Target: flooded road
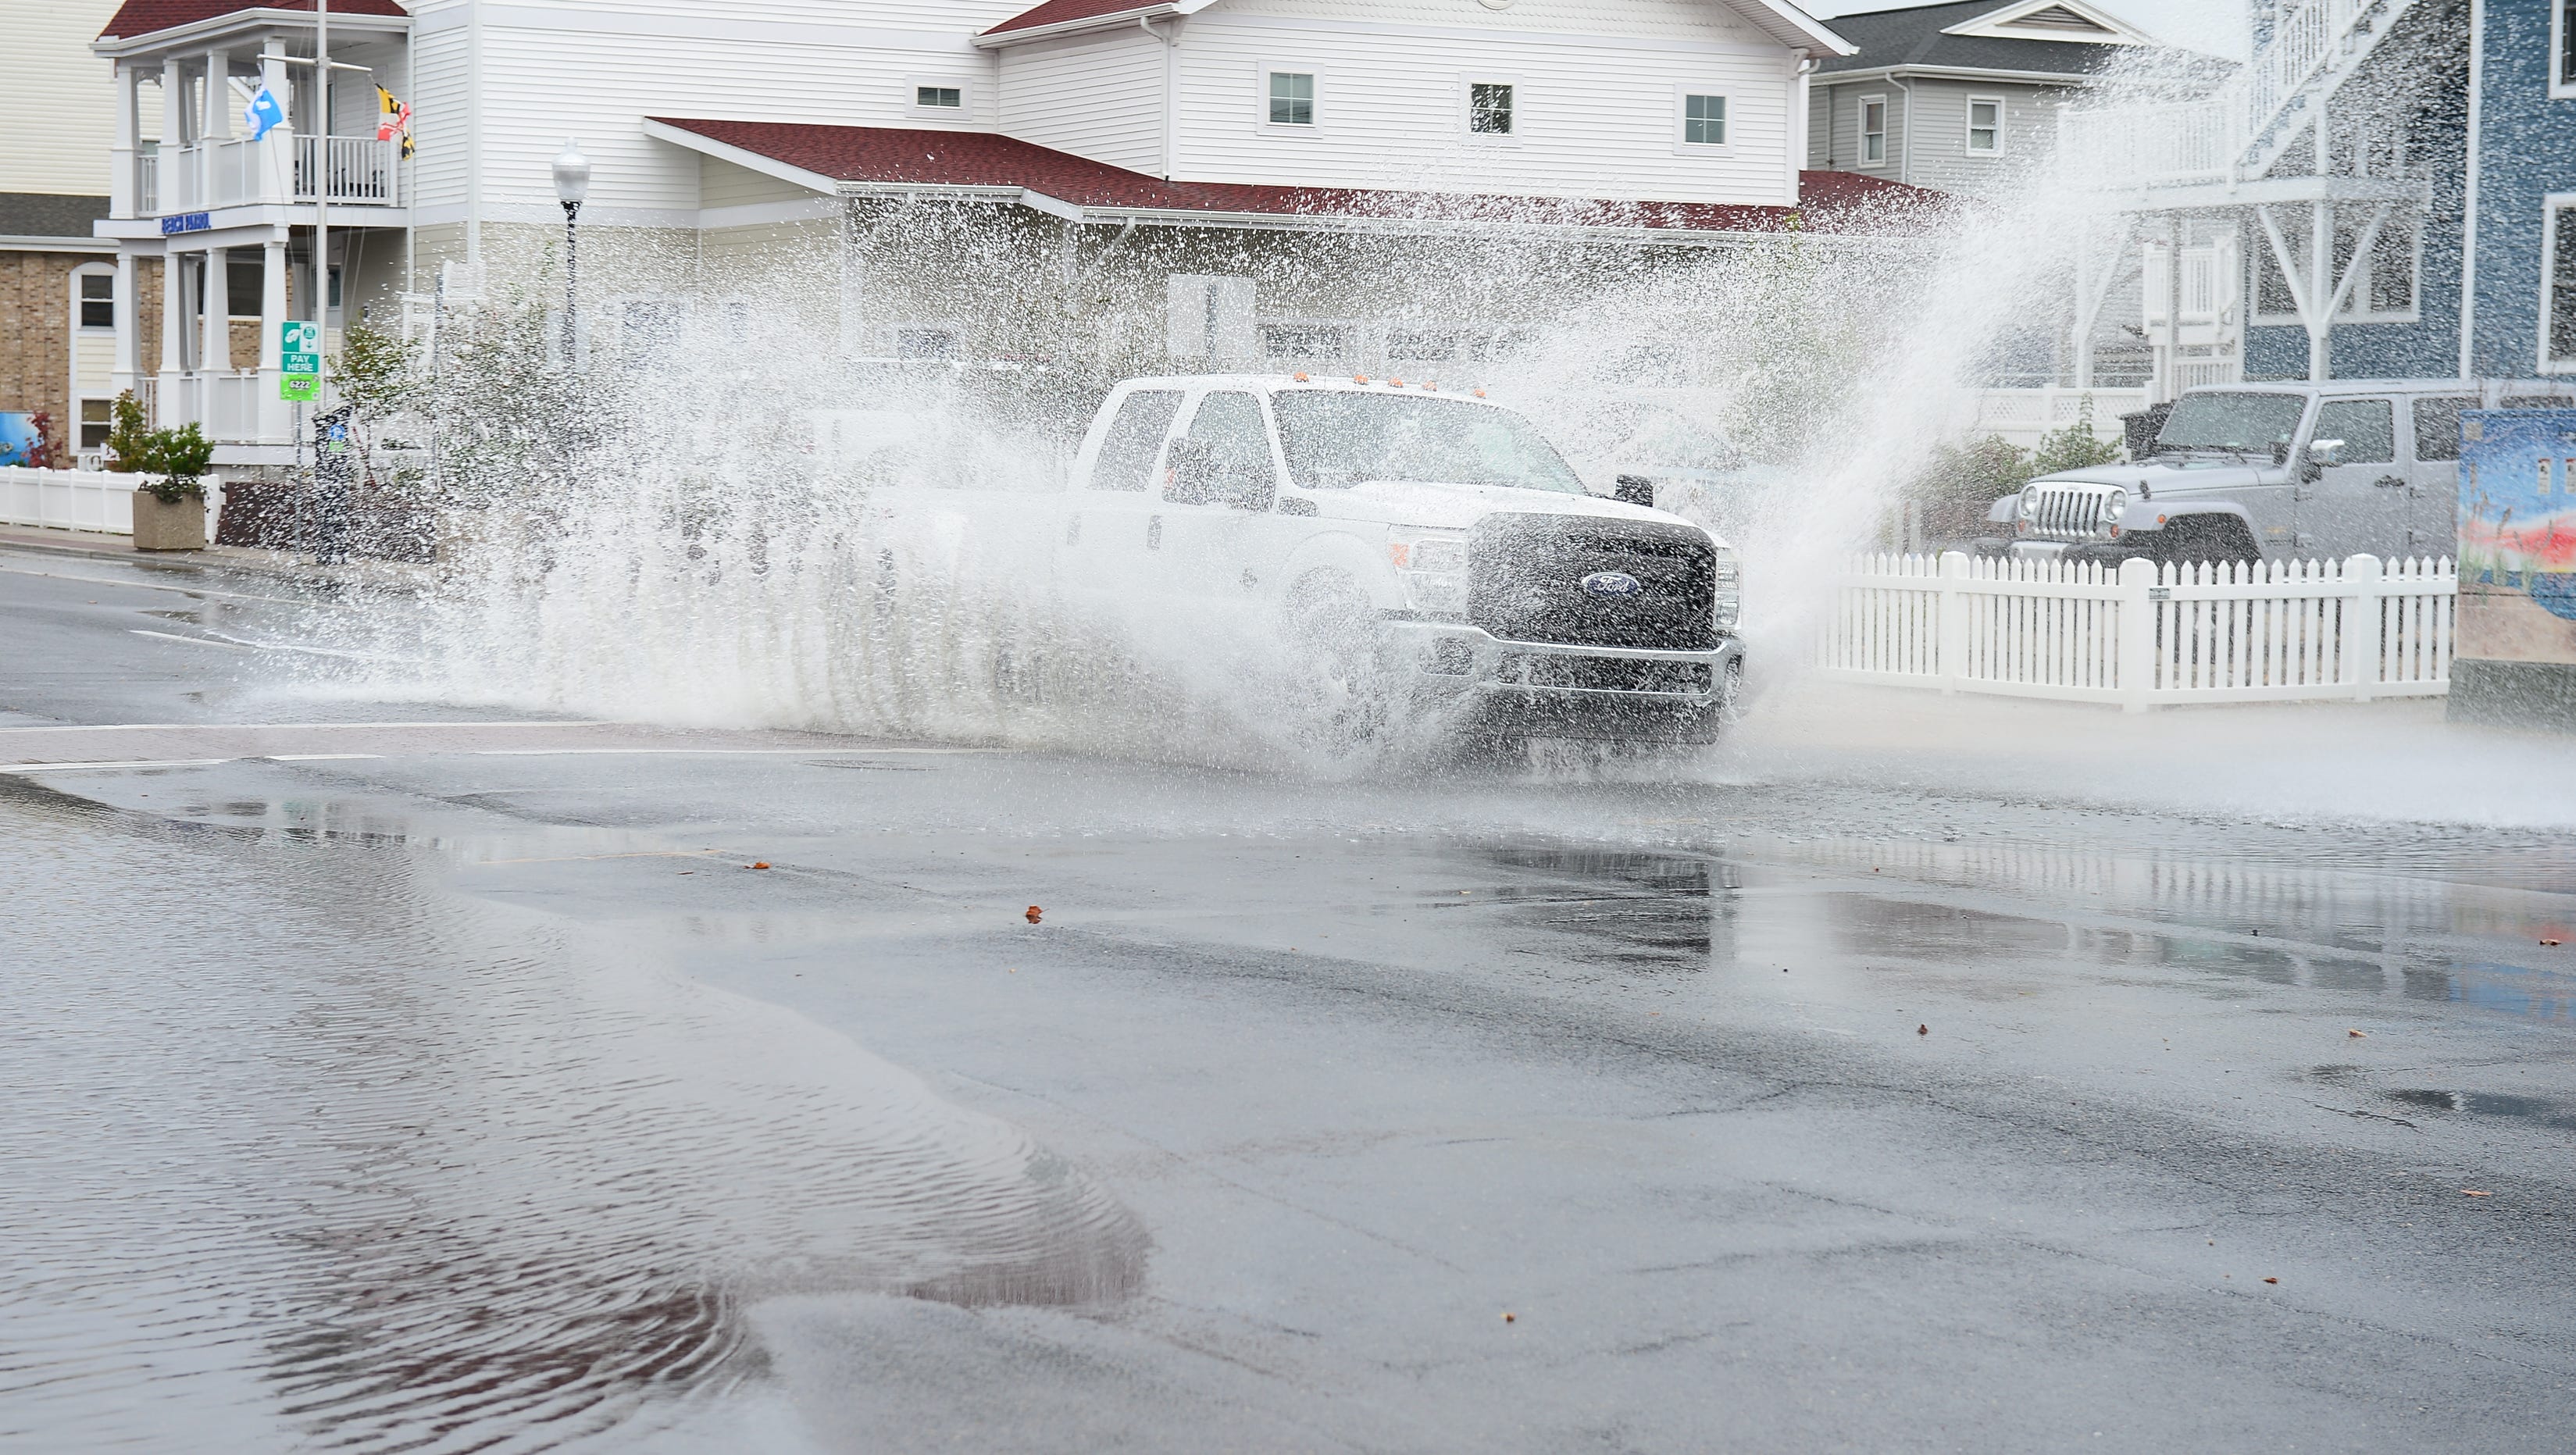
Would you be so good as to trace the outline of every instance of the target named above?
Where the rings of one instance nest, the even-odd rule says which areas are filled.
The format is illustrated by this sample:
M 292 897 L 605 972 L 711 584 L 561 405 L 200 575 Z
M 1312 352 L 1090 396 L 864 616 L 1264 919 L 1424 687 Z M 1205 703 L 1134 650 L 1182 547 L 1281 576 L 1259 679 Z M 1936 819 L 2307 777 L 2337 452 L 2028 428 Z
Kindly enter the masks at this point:
M 1935 761 L 1759 737 L 1682 783 L 1570 774 L 1330 785 L 1091 759 L 752 733 L 690 734 L 328 696 L 243 648 L 189 642 L 190 590 L 275 594 L 247 578 L 143 578 L 10 554 L 0 584 L 0 968 L 8 1129 L 0 1206 L 0 1448 L 212 1449 L 2562 1449 L 2576 1418 L 2576 954 L 2576 853 L 2547 822 L 2375 818 L 2159 801 L 2127 808 Z M 262 644 L 306 606 L 229 600 L 225 634 Z

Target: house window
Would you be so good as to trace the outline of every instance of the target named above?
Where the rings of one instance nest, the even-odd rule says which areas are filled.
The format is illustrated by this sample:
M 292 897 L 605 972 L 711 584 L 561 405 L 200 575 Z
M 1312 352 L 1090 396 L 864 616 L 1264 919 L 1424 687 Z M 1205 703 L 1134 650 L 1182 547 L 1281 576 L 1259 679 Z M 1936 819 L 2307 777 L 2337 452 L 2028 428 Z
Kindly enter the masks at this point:
M 2576 88 L 2576 0 L 2561 0 L 2553 6 L 2554 54 L 2553 92 L 2563 88 Z
M 1864 165 L 1883 163 L 1886 159 L 1886 131 L 1887 105 L 1884 97 L 1864 97 L 1860 106 L 1860 160 Z
M 943 360 L 955 358 L 957 354 L 957 338 L 954 330 L 932 327 L 905 327 L 895 331 L 895 354 L 897 358 Z
M 921 85 L 915 87 L 915 106 L 927 109 L 962 109 L 962 88 L 955 86 Z
M 103 449 L 112 430 L 113 418 L 113 401 L 105 398 L 86 398 L 80 401 L 79 451 L 85 452 Z
M 2000 152 L 2004 103 L 1999 98 L 1972 98 L 1968 101 L 1966 150 L 1973 154 L 1994 155 Z
M 1686 94 L 1683 106 L 1683 142 L 1692 145 L 1724 145 L 1726 141 L 1726 97 L 1719 95 Z
M 78 326 L 87 329 L 112 329 L 115 325 L 114 290 L 114 275 L 109 273 L 83 273 L 79 278 Z
M 1468 129 L 1472 134 L 1502 136 L 1514 135 L 1515 86 L 1507 83 L 1471 82 L 1468 87 L 1469 101 Z
M 2553 369 L 2576 368 L 2576 203 L 2559 203 L 2551 207 L 2547 228 L 2547 267 L 2545 296 L 2543 300 L 2543 363 Z
M 1260 328 L 1261 351 L 1265 358 L 1285 360 L 1305 359 L 1338 360 L 1356 357 L 1355 331 L 1349 324 L 1290 320 L 1263 324 Z
M 1270 124 L 1286 126 L 1311 126 L 1315 124 L 1315 77 L 1313 73 L 1293 72 L 1271 72 L 1268 79 L 1268 119 Z

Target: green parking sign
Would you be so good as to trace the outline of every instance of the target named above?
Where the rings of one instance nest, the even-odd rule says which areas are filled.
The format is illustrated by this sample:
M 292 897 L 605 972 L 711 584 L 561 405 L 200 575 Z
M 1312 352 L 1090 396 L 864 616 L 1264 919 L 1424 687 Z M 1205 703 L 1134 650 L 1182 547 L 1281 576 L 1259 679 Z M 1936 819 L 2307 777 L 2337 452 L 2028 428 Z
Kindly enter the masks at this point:
M 282 400 L 298 402 L 311 402 L 319 399 L 319 374 L 282 374 L 280 381 L 280 396 Z
M 289 359 L 300 357 L 316 359 L 316 364 L 299 370 L 291 364 L 286 366 L 288 372 L 318 373 L 318 359 L 320 336 L 318 325 L 312 321 L 285 320 L 280 322 L 280 354 Z

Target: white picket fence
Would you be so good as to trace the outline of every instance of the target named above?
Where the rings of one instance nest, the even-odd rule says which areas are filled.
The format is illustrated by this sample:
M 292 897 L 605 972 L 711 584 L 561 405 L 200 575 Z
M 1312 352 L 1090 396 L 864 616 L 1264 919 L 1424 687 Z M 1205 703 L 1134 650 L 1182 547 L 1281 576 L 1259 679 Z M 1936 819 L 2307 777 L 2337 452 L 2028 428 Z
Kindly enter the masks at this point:
M 2447 692 L 2458 572 L 2449 559 L 2384 563 L 2369 554 L 2333 561 L 2161 564 L 2131 560 L 2113 570 L 2086 562 L 1974 559 L 1953 551 L 1939 557 L 1882 555 L 1857 558 L 1840 574 L 1818 661 L 1826 675 L 1844 680 L 2016 696 L 2117 703 L 2134 712 L 2161 704 L 2442 695 Z
M 131 536 L 133 529 L 133 492 L 151 478 L 141 474 L 102 471 L 48 470 L 0 466 L 0 525 L 22 525 Z M 208 537 L 211 541 L 222 498 L 220 480 L 207 478 Z

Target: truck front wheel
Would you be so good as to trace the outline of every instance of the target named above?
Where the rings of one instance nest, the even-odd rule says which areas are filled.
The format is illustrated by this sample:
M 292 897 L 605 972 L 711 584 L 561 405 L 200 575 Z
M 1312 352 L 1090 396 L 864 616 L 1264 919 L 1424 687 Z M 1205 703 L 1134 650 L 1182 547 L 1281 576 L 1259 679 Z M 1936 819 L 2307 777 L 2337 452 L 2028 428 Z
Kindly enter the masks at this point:
M 1350 762 L 1381 752 L 1393 735 L 1397 678 L 1383 627 L 1367 604 L 1345 590 L 1323 589 L 1308 593 L 1292 610 L 1286 623 L 1286 642 L 1304 700 L 1297 706 L 1308 719 L 1306 738 L 1334 762 Z

